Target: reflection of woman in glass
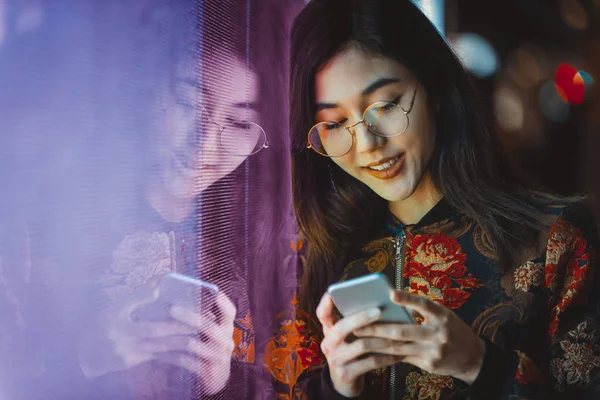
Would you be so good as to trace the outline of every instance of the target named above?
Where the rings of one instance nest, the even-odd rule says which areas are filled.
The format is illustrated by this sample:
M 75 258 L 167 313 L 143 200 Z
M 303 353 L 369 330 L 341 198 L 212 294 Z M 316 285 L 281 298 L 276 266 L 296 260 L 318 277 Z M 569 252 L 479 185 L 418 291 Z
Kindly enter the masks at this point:
M 327 361 L 322 373 L 303 381 L 309 398 L 401 398 L 405 399 L 480 398 L 575 398 L 600 389 L 600 352 L 596 254 L 598 242 L 593 223 L 571 199 L 559 199 L 533 191 L 507 159 L 485 122 L 466 72 L 436 29 L 409 1 L 378 1 L 312 0 L 296 20 L 292 34 L 291 67 L 291 127 L 293 146 L 298 151 L 293 157 L 293 186 L 297 216 L 308 245 L 301 300 L 322 324 L 321 348 Z M 415 310 L 417 325 L 375 324 L 382 312 L 376 309 L 339 319 L 330 296 L 323 296 L 328 284 L 374 272 L 384 272 L 395 285 L 393 300 Z
M 230 377 L 236 310 L 246 312 L 249 304 L 240 304 L 240 293 L 246 290 L 236 279 L 233 260 L 215 260 L 212 251 L 227 255 L 232 259 L 244 257 L 236 241 L 227 243 L 228 248 L 211 249 L 212 237 L 222 228 L 231 230 L 222 214 L 228 215 L 223 209 L 210 210 L 221 202 L 239 204 L 237 189 L 247 185 L 235 171 L 249 157 L 268 147 L 265 130 L 259 125 L 259 77 L 235 50 L 236 44 L 208 47 L 199 60 L 195 53 L 194 33 L 173 27 L 167 31 L 170 48 L 168 52 L 147 61 L 159 71 L 169 71 L 152 84 L 160 88 L 151 107 L 156 111 L 148 129 L 152 139 L 147 151 L 145 181 L 138 204 L 122 223 L 126 233 L 116 245 L 110 267 L 101 280 L 109 306 L 103 314 L 102 327 L 83 341 L 80 356 L 83 372 L 104 387 L 110 386 L 110 373 L 118 372 L 133 395 L 155 398 L 198 390 L 203 395 L 213 395 L 223 391 Z M 156 299 L 155 283 L 169 270 L 215 282 L 223 290 L 217 301 L 221 318 L 199 312 L 190 306 L 172 314 L 173 320 L 165 322 L 144 322 L 142 309 Z M 217 267 L 221 273 L 230 272 L 222 280 L 212 271 Z M 199 226 L 198 221 L 214 230 L 205 233 Z M 216 212 L 222 215 L 218 221 L 209 219 Z M 242 381 L 233 379 L 231 384 L 242 386 Z M 208 10 L 203 18 L 213 18 Z M 228 185 L 219 186 L 223 179 Z

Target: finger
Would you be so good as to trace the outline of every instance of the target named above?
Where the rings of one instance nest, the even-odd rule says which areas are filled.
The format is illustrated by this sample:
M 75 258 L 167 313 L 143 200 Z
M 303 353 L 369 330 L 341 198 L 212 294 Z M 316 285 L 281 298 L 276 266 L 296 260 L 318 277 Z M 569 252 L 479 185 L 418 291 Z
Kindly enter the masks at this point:
M 176 320 L 191 327 L 198 329 L 208 326 L 212 327 L 216 327 L 217 325 L 215 321 L 216 319 L 213 313 L 198 313 L 187 307 L 177 306 L 172 306 L 170 309 L 170 315 Z
M 161 338 L 145 339 L 138 343 L 136 348 L 143 352 L 150 353 L 173 352 L 187 352 L 197 357 L 207 361 L 216 361 L 231 357 L 232 349 L 232 345 L 228 348 L 212 344 L 205 343 L 195 338 L 188 336 L 171 336 Z
M 184 325 L 178 322 L 162 321 L 151 322 L 137 322 L 132 324 L 129 329 L 132 336 L 139 338 L 157 338 L 176 335 L 193 335 L 197 333 L 197 329 L 195 328 Z
M 233 322 L 229 325 L 219 324 L 216 323 L 213 316 L 207 318 L 183 308 L 175 306 L 171 310 L 171 314 L 173 318 L 195 329 L 195 335 L 202 334 L 206 340 L 212 343 L 224 345 L 231 341 L 233 336 Z
M 411 308 L 419 313 L 427 319 L 439 319 L 443 317 L 447 310 L 444 306 L 425 297 L 413 295 L 405 291 L 396 290 L 391 293 L 391 300 L 401 305 Z
M 317 317 L 321 323 L 324 328 L 329 328 L 333 326 L 337 322 L 337 318 L 334 314 L 334 303 L 329 294 L 325 293 L 316 309 L 316 313 Z
M 230 363 L 230 359 L 222 363 L 216 363 L 213 361 L 204 361 L 196 358 L 186 353 L 176 352 L 163 352 L 161 353 L 156 353 L 154 358 L 169 364 L 186 370 L 194 374 L 200 374 L 207 369 L 206 363 L 210 363 L 212 368 L 218 365 L 217 369 L 222 371 L 217 371 L 217 375 L 229 373 Z
M 134 292 L 129 295 L 124 305 L 121 309 L 119 316 L 122 319 L 131 319 L 131 314 L 138 308 L 149 304 L 153 302 L 158 298 L 159 294 L 158 287 L 153 284 L 146 284 L 135 289 Z
M 342 319 L 338 321 L 330 331 L 329 334 L 337 336 L 338 341 L 342 341 L 352 332 L 375 322 L 381 317 L 381 310 L 377 308 L 373 308 L 368 310 L 363 311 Z
M 409 357 L 417 356 L 421 356 L 428 353 L 429 347 L 428 345 L 423 343 L 391 341 L 390 345 L 377 350 L 376 353 L 380 354 L 384 354 L 402 357 L 404 358 Z
M 202 370 L 202 366 L 203 362 L 196 358 L 185 353 L 177 352 L 160 352 L 155 354 L 155 358 L 166 363 L 177 367 L 182 368 L 194 374 L 199 374 Z
M 347 344 L 345 343 L 339 346 L 333 355 L 328 356 L 328 363 L 332 366 L 342 366 L 368 353 L 376 353 L 384 350 L 384 349 L 393 345 L 393 341 L 379 338 L 363 338 Z
M 371 371 L 390 366 L 398 363 L 402 361 L 402 357 L 382 354 L 375 354 L 364 359 L 352 362 L 342 367 L 338 368 L 337 372 L 341 375 L 341 381 L 351 383 L 360 377 Z
M 237 311 L 235 306 L 231 300 L 223 293 L 219 292 L 216 298 L 216 303 L 222 316 L 221 324 L 226 326 L 233 325 Z
M 429 327 L 411 324 L 391 323 L 376 323 L 364 327 L 353 332 L 357 337 L 373 337 L 384 338 L 399 341 L 406 341 L 419 342 L 431 340 L 435 334 L 434 330 Z

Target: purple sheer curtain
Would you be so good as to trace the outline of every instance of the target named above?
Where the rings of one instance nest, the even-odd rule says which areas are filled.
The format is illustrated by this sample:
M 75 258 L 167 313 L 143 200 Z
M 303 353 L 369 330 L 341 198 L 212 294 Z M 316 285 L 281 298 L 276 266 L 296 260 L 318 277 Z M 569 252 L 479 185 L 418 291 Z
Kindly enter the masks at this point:
M 263 360 L 265 348 L 279 326 L 278 314 L 289 307 L 295 290 L 295 253 L 290 244 L 296 236 L 289 191 L 289 149 L 287 134 L 287 30 L 302 1 L 203 1 L 135 0 L 130 2 L 8 0 L 0 3 L 0 186 L 0 399 L 97 399 L 276 398 Z M 236 306 L 231 379 L 215 393 L 208 393 L 202 376 L 172 365 L 159 354 L 146 361 L 115 364 L 107 311 L 170 270 L 216 283 Z M 200 110 L 204 106 L 215 119 L 227 122 L 235 103 L 244 103 L 233 119 L 247 119 L 263 127 L 270 146 L 244 159 L 233 159 L 214 152 Z M 183 102 L 193 113 L 167 120 L 173 105 Z M 180 137 L 171 133 L 193 126 Z

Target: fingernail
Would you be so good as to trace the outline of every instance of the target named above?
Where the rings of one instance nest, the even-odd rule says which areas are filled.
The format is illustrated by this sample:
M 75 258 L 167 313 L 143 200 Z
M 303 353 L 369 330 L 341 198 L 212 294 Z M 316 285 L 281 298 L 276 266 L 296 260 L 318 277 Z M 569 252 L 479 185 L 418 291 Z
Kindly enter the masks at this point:
M 368 314 L 367 314 L 370 319 L 377 319 L 381 314 L 381 310 L 377 308 L 369 311 Z
M 172 306 L 171 309 L 171 315 L 176 316 L 181 316 L 183 312 L 182 308 L 178 306 Z

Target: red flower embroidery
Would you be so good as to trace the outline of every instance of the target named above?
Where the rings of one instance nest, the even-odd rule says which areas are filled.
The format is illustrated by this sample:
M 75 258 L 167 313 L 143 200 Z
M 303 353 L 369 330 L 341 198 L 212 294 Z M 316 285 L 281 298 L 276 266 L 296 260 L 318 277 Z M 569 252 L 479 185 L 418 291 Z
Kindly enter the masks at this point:
M 543 376 L 541 372 L 531 359 L 526 355 L 520 351 L 516 351 L 519 358 L 519 362 L 516 374 L 516 378 L 520 383 L 525 384 L 538 383 L 538 384 L 543 382 Z
M 549 335 L 554 336 L 558 328 L 559 314 L 564 311 L 571 305 L 583 304 L 587 301 L 584 288 L 585 282 L 591 279 L 592 272 L 588 264 L 587 243 L 580 230 L 565 221 L 561 220 L 552 227 L 547 248 L 546 265 L 545 271 L 546 277 L 546 285 L 553 293 L 550 302 L 550 314 L 551 322 L 549 328 Z M 565 270 L 562 284 L 559 285 L 559 271 L 560 265 L 565 265 Z
M 465 265 L 466 256 L 457 240 L 440 233 L 432 235 L 410 235 L 407 239 L 408 247 L 407 251 L 408 265 L 404 275 L 409 278 L 410 293 L 425 296 L 444 305 L 450 309 L 460 308 L 470 296 L 473 289 L 482 286 L 472 274 L 467 274 L 467 269 Z
M 300 358 L 301 362 L 302 368 L 305 369 L 313 365 L 317 365 L 323 361 L 323 358 L 320 351 L 319 345 L 315 342 L 311 342 L 308 347 L 300 348 L 297 352 Z
M 299 377 L 307 368 L 317 365 L 323 362 L 324 358 L 321 353 L 316 335 L 311 335 L 312 330 L 307 327 L 306 320 L 311 317 L 298 308 L 298 301 L 295 296 L 292 302 L 294 312 L 290 319 L 284 321 L 280 329 L 271 339 L 266 346 L 264 360 L 264 366 L 273 377 L 278 381 L 288 386 L 289 393 L 278 393 L 278 398 L 292 399 L 293 391 Z
M 240 362 L 253 363 L 255 355 L 255 341 L 254 332 L 252 324 L 252 320 L 249 310 L 245 318 L 243 318 L 236 321 L 234 328 L 234 333 L 233 337 L 235 346 L 234 349 L 233 358 Z
M 573 243 L 576 241 L 578 230 L 570 224 L 563 220 L 560 220 L 554 224 L 550 230 L 546 254 L 546 265 L 545 269 L 546 279 L 546 286 L 552 290 L 556 290 L 558 275 L 558 269 L 564 258 L 573 247 Z

